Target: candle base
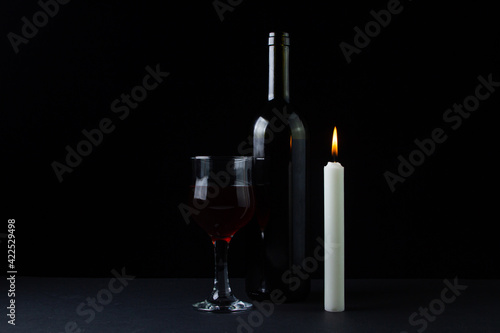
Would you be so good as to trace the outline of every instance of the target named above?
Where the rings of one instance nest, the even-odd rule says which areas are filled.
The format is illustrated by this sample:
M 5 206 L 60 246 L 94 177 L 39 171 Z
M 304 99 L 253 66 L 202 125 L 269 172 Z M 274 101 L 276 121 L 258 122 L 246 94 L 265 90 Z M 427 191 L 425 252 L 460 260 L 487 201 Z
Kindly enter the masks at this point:
M 343 312 L 345 311 L 345 307 L 339 307 L 329 308 L 325 307 L 325 311 L 330 312 Z

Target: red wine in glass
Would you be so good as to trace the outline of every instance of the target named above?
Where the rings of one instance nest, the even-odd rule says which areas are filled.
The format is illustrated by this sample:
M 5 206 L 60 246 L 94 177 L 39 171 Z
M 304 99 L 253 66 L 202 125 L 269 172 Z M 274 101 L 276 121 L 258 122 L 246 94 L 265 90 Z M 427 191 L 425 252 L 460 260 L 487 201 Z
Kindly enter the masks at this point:
M 253 196 L 253 190 L 251 186 L 239 185 L 227 185 L 229 186 L 218 188 L 218 194 L 210 198 L 208 195 L 210 188 L 207 186 L 192 187 L 190 202 L 193 208 L 198 207 L 203 207 L 197 215 L 193 215 L 193 218 L 202 229 L 206 231 L 213 241 L 223 240 L 229 243 L 233 235 L 250 221 L 253 215 L 255 207 Z M 204 200 L 196 198 L 195 194 L 197 191 L 208 194 Z

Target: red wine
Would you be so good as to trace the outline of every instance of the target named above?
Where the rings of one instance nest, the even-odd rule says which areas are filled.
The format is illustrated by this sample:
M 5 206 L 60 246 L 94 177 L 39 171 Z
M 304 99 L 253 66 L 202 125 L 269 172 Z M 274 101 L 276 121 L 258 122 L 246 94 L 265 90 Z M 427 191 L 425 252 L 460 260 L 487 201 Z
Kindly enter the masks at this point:
M 271 290 L 280 289 L 288 301 L 301 300 L 307 296 L 310 286 L 309 274 L 297 273 L 308 254 L 308 223 L 306 145 L 306 129 L 304 123 L 290 103 L 289 82 L 289 33 L 269 33 L 269 84 L 267 105 L 254 124 L 253 140 L 254 172 L 253 180 L 256 191 L 258 231 L 256 225 L 252 236 L 253 246 L 246 282 L 246 288 L 248 296 L 258 300 L 269 299 Z
M 232 237 L 238 230 L 249 222 L 254 214 L 255 206 L 253 198 L 253 190 L 251 186 L 239 186 L 233 186 L 220 187 L 200 186 L 192 186 L 190 205 L 199 212 L 193 215 L 193 218 L 199 226 L 207 232 L 214 242 L 217 240 L 224 240 L 229 243 Z

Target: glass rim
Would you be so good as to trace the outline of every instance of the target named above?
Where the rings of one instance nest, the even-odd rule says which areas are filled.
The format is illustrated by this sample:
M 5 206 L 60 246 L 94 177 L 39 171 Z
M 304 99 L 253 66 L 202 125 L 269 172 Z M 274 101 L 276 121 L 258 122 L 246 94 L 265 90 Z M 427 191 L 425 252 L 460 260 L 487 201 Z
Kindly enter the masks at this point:
M 223 156 L 225 155 L 217 156 L 202 155 L 198 156 L 193 156 L 189 159 L 194 160 L 249 160 L 255 158 L 252 156 Z

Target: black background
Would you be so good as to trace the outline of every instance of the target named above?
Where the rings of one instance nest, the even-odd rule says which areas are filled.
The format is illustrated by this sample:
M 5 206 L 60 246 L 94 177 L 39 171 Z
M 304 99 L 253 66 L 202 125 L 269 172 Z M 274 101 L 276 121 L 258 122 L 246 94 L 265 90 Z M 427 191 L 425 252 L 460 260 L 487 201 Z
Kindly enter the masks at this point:
M 354 26 L 362 28 L 373 19 L 369 11 L 387 9 L 387 1 L 337 2 L 243 1 L 220 19 L 211 1 L 140 2 L 124 1 L 72 1 L 59 7 L 59 12 L 15 53 L 6 35 L 11 32 L 21 35 L 22 17 L 32 18 L 41 8 L 35 1 L 6 1 L 2 7 L 0 146 L 2 170 L 2 232 L 6 231 L 8 218 L 16 218 L 16 262 L 19 274 L 41 276 L 108 276 L 113 268 L 126 267 L 127 273 L 145 277 L 212 277 L 213 257 L 210 240 L 194 223 L 186 225 L 177 206 L 185 200 L 190 179 L 190 155 L 236 155 L 238 145 L 247 138 L 266 98 L 267 32 L 279 29 L 291 32 L 291 99 L 309 126 L 311 153 L 311 223 L 313 240 L 323 232 L 323 166 L 328 162 L 333 125 L 339 128 L 340 162 L 345 166 L 346 240 L 346 273 L 348 278 L 383 277 L 403 278 L 425 277 L 500 278 L 496 231 L 497 172 L 496 161 L 498 90 L 455 130 L 443 121 L 443 112 L 474 92 L 480 75 L 500 81 L 499 23 L 493 5 L 464 3 L 440 4 L 429 1 L 402 1 L 403 10 L 347 64 L 339 45 L 342 41 L 353 45 Z M 60 184 L 50 164 L 56 161 L 64 163 L 67 145 L 74 148 L 84 137 L 81 131 L 97 128 L 101 119 L 110 118 L 116 127 Z M 438 126 L 444 130 L 448 138 L 392 193 L 383 175 L 387 171 L 397 173 L 399 155 L 406 157 L 416 149 L 414 139 L 427 139 Z M 148 65 L 171 74 L 121 121 L 110 109 L 111 102 L 141 83 Z M 244 237 L 237 234 L 230 247 L 230 276 L 243 276 L 248 245 Z M 313 275 L 321 278 L 321 268 Z

